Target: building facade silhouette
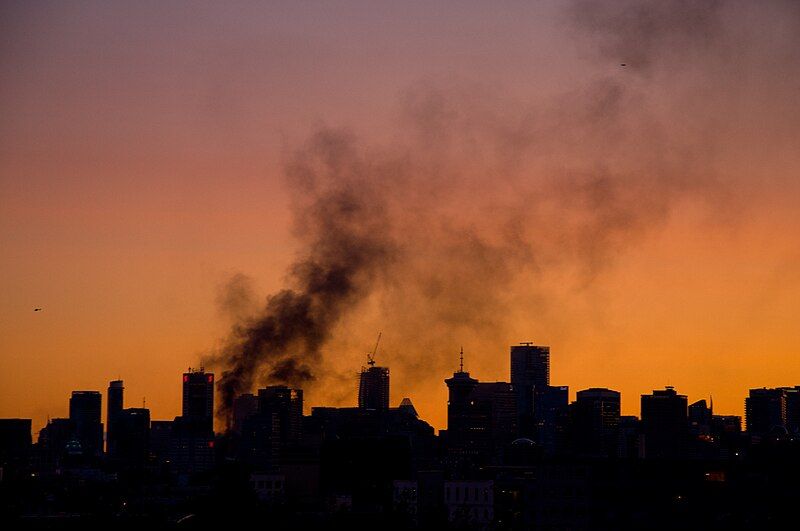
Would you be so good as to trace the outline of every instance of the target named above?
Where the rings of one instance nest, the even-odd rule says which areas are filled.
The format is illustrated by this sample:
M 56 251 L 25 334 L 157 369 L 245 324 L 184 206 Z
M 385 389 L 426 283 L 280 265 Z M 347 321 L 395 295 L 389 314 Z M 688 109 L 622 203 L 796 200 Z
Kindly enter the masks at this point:
M 359 380 L 358 401 L 358 407 L 368 409 L 388 409 L 390 402 L 390 389 L 389 368 L 371 365 L 370 367 L 362 369 Z
M 102 404 L 102 394 L 97 391 L 73 391 L 70 398 L 69 407 L 69 417 L 73 425 L 75 438 L 80 445 L 82 454 L 87 457 L 97 457 L 103 453 L 103 425 L 101 420 Z
M 575 451 L 580 455 L 595 457 L 617 457 L 620 435 L 620 392 L 603 388 L 591 388 L 577 392 L 575 401 L 570 408 L 571 437 Z
M 646 458 L 667 459 L 675 459 L 685 456 L 688 439 L 688 426 L 687 397 L 676 392 L 673 387 L 669 386 L 662 390 L 654 390 L 651 395 L 641 395 L 641 418 L 644 440 L 645 454 Z
M 201 423 L 207 426 L 209 430 L 213 429 L 214 399 L 214 375 L 211 373 L 206 373 L 202 368 L 198 370 L 194 370 L 190 368 L 189 371 L 183 374 L 182 401 L 182 417 L 194 419 L 194 422 Z
M 108 455 L 112 457 L 116 457 L 116 449 L 118 438 L 117 425 L 124 406 L 124 386 L 122 380 L 115 380 L 110 382 L 107 391 L 107 413 L 106 418 L 107 446 L 106 450 Z

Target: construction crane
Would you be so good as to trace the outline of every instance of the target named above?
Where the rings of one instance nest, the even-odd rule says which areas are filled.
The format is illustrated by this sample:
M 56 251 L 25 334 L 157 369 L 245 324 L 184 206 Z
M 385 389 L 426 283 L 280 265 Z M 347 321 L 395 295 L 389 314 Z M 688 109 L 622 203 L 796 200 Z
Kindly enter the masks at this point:
M 382 332 L 379 332 L 378 335 L 375 346 L 372 352 L 367 354 L 367 364 L 372 368 L 375 364 L 375 355 L 376 355 L 379 344 L 381 338 Z

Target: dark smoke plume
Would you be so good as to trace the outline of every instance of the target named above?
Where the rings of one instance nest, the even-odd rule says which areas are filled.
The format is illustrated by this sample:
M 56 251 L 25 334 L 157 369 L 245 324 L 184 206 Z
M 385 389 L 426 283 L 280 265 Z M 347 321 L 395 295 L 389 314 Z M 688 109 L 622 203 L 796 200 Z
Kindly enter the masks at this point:
M 568 14 L 578 37 L 595 48 L 595 60 L 614 68 L 546 101 L 510 102 L 492 95 L 492 89 L 423 83 L 404 92 L 395 140 L 387 147 L 362 142 L 344 130 L 321 130 L 291 158 L 285 172 L 293 203 L 295 230 L 301 251 L 288 275 L 288 288 L 270 296 L 261 314 L 239 320 L 211 364 L 222 368 L 220 414 L 228 416 L 234 398 L 262 381 L 302 386 L 336 377 L 337 367 L 322 369 L 323 349 L 335 347 L 337 354 L 365 346 L 376 329 L 385 330 L 384 347 L 392 352 L 392 370 L 417 390 L 442 388 L 441 375 L 455 361 L 455 346 L 464 343 L 494 350 L 538 326 L 560 327 L 550 308 L 558 296 L 578 297 L 611 267 L 621 253 L 667 223 L 676 205 L 689 201 L 711 209 L 725 210 L 733 194 L 715 165 L 716 155 L 725 149 L 724 120 L 740 97 L 732 92 L 730 57 L 739 51 L 726 24 L 726 2 L 574 2 Z M 694 99 L 708 89 L 716 91 L 707 111 Z M 684 65 L 681 58 L 691 57 L 694 64 Z M 337 388 L 355 388 L 338 381 Z
M 300 386 L 314 378 L 314 370 L 320 358 L 320 349 L 330 337 L 332 328 L 346 311 L 363 297 L 377 273 L 392 257 L 392 243 L 385 238 L 389 221 L 359 163 L 350 147 L 351 141 L 346 134 L 326 131 L 316 135 L 287 168 L 287 179 L 296 200 L 296 236 L 304 245 L 304 251 L 291 268 L 289 275 L 291 287 L 269 296 L 263 314 L 236 324 L 220 353 L 209 363 L 225 366 L 217 387 L 221 396 L 220 414 L 227 416 L 236 396 L 251 389 L 262 372 L 268 381 Z M 222 299 L 226 303 L 244 298 L 246 290 L 240 277 L 229 284 Z

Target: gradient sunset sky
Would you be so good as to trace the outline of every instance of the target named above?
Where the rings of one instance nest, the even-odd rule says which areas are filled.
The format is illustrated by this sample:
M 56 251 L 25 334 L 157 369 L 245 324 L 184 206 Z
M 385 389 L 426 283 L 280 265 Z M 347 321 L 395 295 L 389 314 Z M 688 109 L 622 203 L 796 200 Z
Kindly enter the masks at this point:
M 716 413 L 741 414 L 749 387 L 800 385 L 800 5 L 794 2 L 539 2 L 104 2 L 2 2 L 0 21 L 0 417 L 32 417 L 37 432 L 49 417 L 66 416 L 71 389 L 105 390 L 110 379 L 125 380 L 127 408 L 146 402 L 156 420 L 180 414 L 180 373 L 217 353 L 232 324 L 258 312 L 264 298 L 285 286 L 288 267 L 308 250 L 298 232 L 303 223 L 303 194 L 286 177 L 287 169 L 314 150 L 316 138 L 344 139 L 346 182 L 366 183 L 389 222 L 399 258 L 382 273 L 386 276 L 338 321 L 305 394 L 306 406 L 356 404 L 356 376 L 379 329 L 384 333 L 377 361 L 391 368 L 393 407 L 408 395 L 426 421 L 446 427 L 446 378 L 457 368 L 459 347 L 464 346 L 466 370 L 481 380 L 508 380 L 508 346 L 525 340 L 551 346 L 551 383 L 571 388 L 607 387 L 621 391 L 623 414 L 639 414 L 639 395 L 671 384 L 692 401 L 713 396 Z M 248 295 L 233 308 L 221 303 L 226 285 L 239 273 Z

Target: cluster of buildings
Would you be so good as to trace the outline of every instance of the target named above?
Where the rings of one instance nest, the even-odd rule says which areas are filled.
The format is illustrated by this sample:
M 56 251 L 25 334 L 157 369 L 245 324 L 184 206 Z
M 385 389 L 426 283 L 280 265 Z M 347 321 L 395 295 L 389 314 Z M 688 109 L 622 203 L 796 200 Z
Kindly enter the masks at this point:
M 235 398 L 228 431 L 214 434 L 214 375 L 201 369 L 183 373 L 182 414 L 172 420 L 151 420 L 148 408 L 125 408 L 123 381 L 111 381 L 107 389 L 105 426 L 102 417 L 102 394 L 97 391 L 73 391 L 69 404 L 69 417 L 50 419 L 33 444 L 30 419 L 0 419 L 0 481 L 76 481 L 103 484 L 136 480 L 141 484 L 174 485 L 173 495 L 191 496 L 211 485 L 221 468 L 234 466 L 245 472 L 251 494 L 263 506 L 316 514 L 391 514 L 412 526 L 443 524 L 482 527 L 583 528 L 625 513 L 618 500 L 635 498 L 647 489 L 657 493 L 641 502 L 655 511 L 669 511 L 679 490 L 698 492 L 737 480 L 733 469 L 760 457 L 780 455 L 800 440 L 800 387 L 752 389 L 745 401 L 745 431 L 738 416 L 714 414 L 712 404 L 703 399 L 692 403 L 670 386 L 641 396 L 641 417 L 621 415 L 619 391 L 603 388 L 580 389 L 570 403 L 568 387 L 550 385 L 550 347 L 524 343 L 510 347 L 510 382 L 482 382 L 464 370 L 462 349 L 459 369 L 448 379 L 447 428 L 438 432 L 420 418 L 411 400 L 404 397 L 397 407 L 390 406 L 390 370 L 371 361 L 360 373 L 357 408 L 314 407 L 305 416 L 302 390 L 275 384 Z M 665 476 L 674 487 L 660 491 Z

